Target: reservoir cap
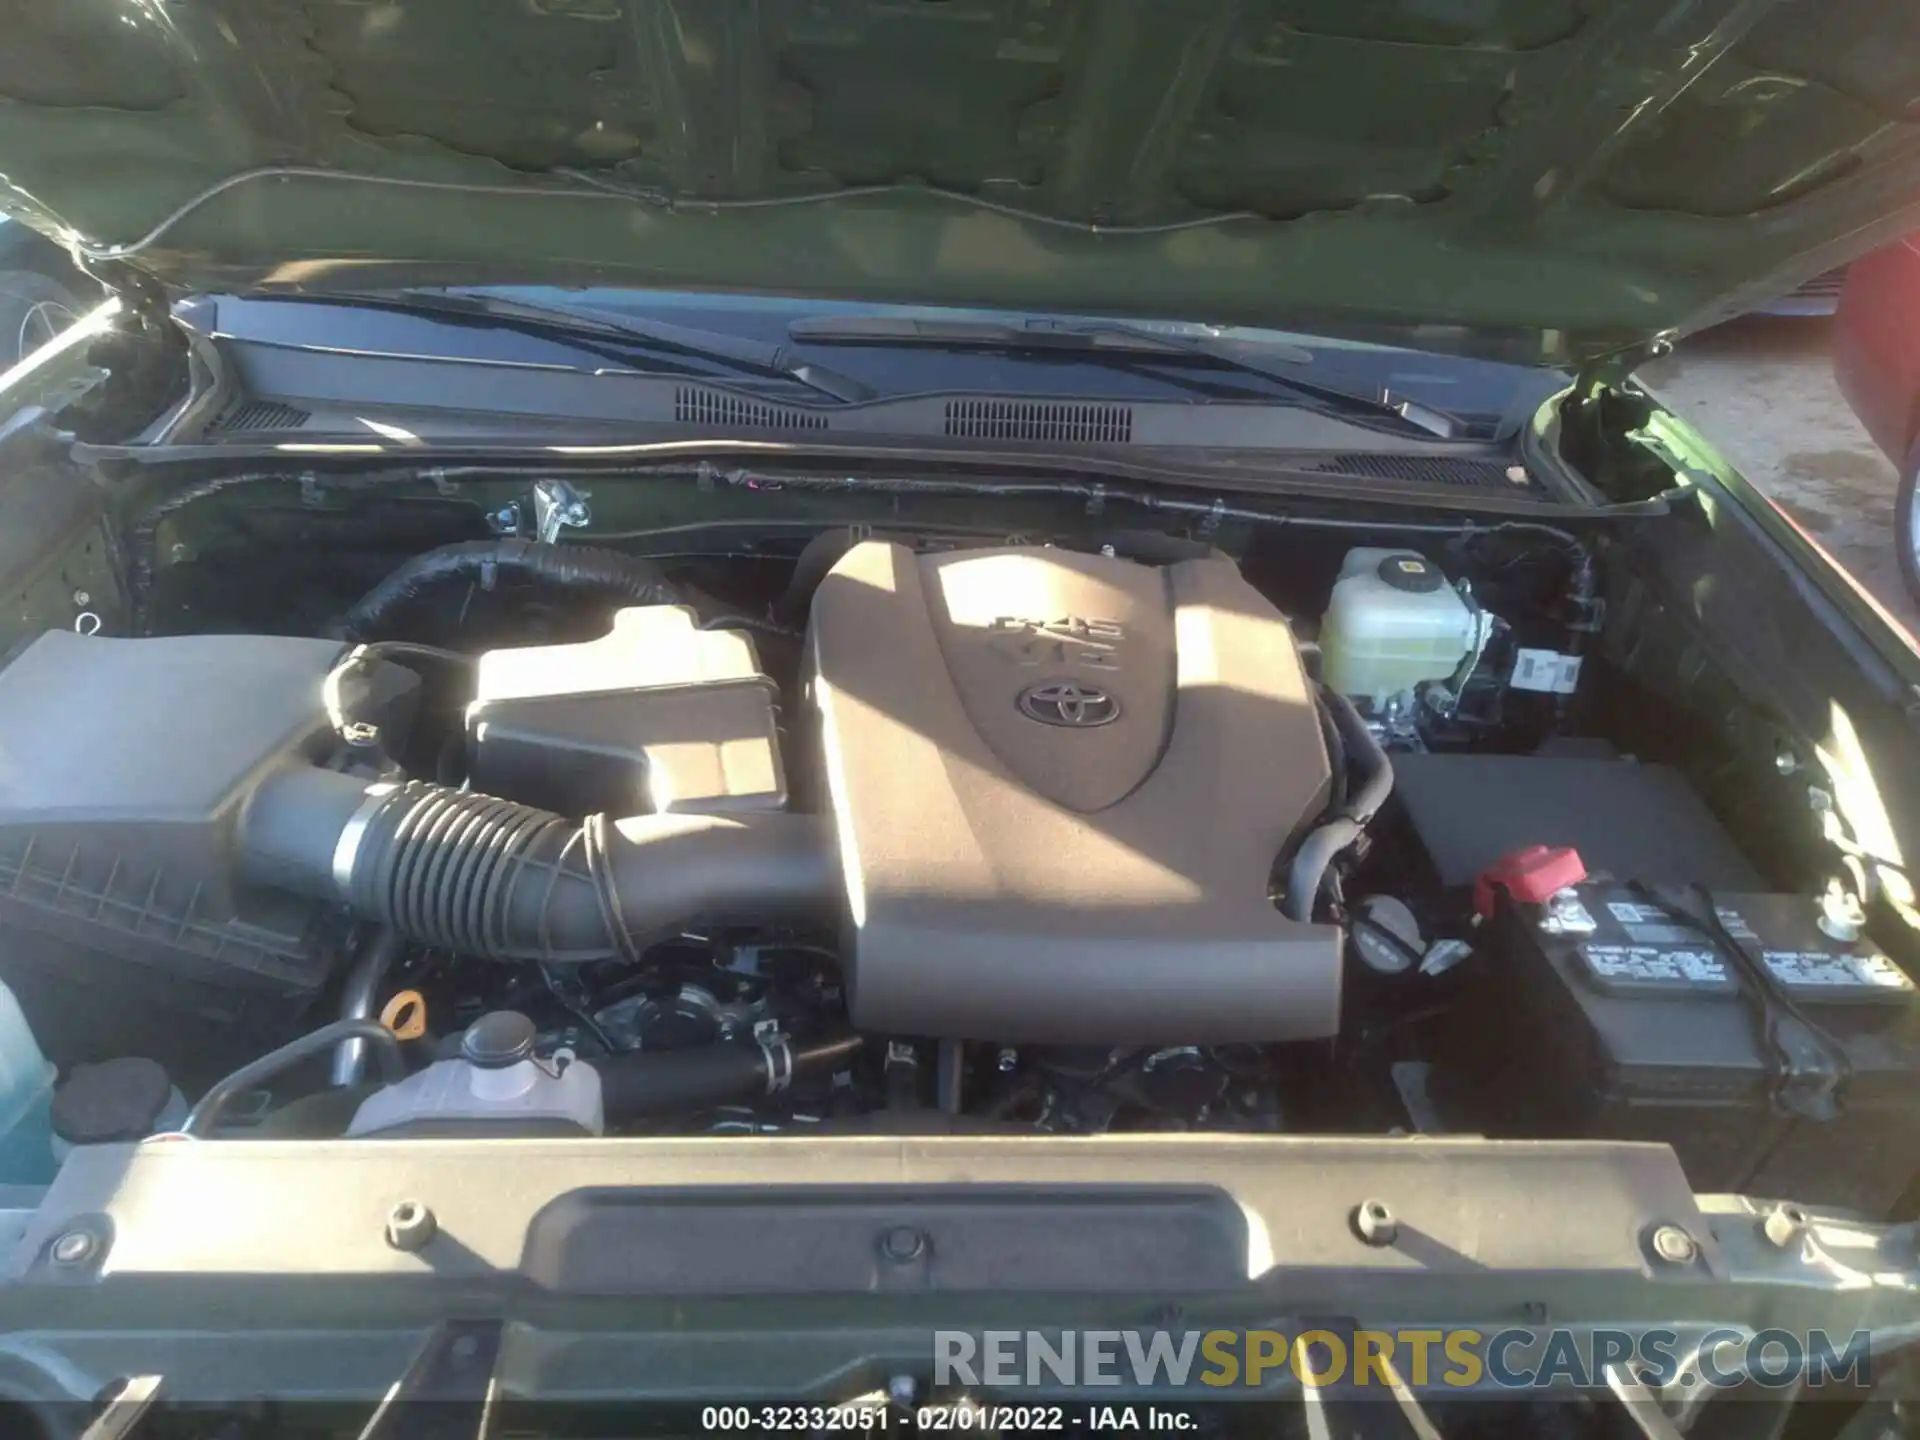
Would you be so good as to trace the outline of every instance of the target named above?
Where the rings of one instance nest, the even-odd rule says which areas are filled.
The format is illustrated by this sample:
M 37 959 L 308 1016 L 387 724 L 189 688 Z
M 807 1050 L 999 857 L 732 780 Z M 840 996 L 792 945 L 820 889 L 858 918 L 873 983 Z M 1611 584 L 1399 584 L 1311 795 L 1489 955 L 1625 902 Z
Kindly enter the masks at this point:
M 1445 587 L 1445 578 L 1435 566 L 1417 555 L 1391 555 L 1380 561 L 1376 572 L 1379 578 L 1391 588 L 1410 593 L 1433 593 Z

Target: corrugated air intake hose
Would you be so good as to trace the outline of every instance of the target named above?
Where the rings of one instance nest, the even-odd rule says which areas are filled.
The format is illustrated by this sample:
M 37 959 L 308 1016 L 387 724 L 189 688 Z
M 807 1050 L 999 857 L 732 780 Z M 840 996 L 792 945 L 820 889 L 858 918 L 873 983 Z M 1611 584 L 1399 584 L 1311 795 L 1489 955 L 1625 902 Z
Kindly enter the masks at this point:
M 574 821 L 526 805 L 422 782 L 374 785 L 331 771 L 300 768 L 273 774 L 257 790 L 242 821 L 241 846 L 247 872 L 254 880 L 345 903 L 359 918 L 389 926 L 409 940 L 477 957 L 566 963 L 635 956 L 647 945 L 683 929 L 709 923 L 757 923 L 831 918 L 843 895 L 832 831 L 818 816 L 781 812 L 726 816 L 666 814 Z

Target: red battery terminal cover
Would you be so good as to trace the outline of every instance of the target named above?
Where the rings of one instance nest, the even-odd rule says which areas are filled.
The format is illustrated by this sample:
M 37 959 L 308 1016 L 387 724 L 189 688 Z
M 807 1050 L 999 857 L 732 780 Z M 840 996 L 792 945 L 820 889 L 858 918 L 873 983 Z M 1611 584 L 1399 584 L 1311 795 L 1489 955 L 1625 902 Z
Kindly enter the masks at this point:
M 1532 845 L 1509 852 L 1482 873 L 1475 886 L 1475 910 L 1481 917 L 1491 917 L 1494 912 L 1498 891 L 1504 889 L 1515 903 L 1543 905 L 1558 891 L 1577 884 L 1588 878 L 1588 872 L 1577 851 L 1569 847 Z

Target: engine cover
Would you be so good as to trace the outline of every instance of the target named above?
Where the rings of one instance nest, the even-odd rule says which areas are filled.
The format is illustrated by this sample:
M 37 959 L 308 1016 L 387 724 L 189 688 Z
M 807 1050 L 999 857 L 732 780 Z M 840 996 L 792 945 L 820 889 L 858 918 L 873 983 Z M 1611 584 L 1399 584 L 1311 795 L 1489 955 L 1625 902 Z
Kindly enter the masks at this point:
M 1331 771 L 1308 681 L 1287 623 L 1223 557 L 1156 567 L 1051 549 L 976 550 L 921 557 L 899 545 L 871 542 L 854 547 L 822 582 L 812 606 L 810 681 L 850 907 L 850 1012 L 861 1029 L 1033 1043 L 1162 1044 L 1329 1037 L 1339 1026 L 1339 931 L 1287 920 L 1268 899 L 1273 862 L 1326 803 Z

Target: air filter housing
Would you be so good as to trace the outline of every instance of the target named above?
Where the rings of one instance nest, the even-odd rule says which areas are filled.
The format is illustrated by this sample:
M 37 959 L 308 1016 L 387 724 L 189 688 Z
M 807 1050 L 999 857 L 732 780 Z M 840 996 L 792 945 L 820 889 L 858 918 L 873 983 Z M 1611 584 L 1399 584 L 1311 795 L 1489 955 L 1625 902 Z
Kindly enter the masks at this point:
M 159 1059 L 185 1083 L 219 1072 L 294 1033 L 325 983 L 337 954 L 323 906 L 253 883 L 244 872 L 236 838 L 261 778 L 283 767 L 306 768 L 336 745 L 322 702 L 322 682 L 342 649 L 333 641 L 242 635 L 117 639 L 51 630 L 28 645 L 0 672 L 0 975 L 20 998 L 46 1051 L 63 1066 L 133 1053 Z M 381 694 L 416 684 L 408 673 L 384 666 L 355 684 Z
M 607 635 L 582 643 L 496 649 L 481 656 L 466 719 L 471 788 L 575 817 L 591 814 L 715 813 L 782 808 L 787 792 L 778 742 L 775 683 L 761 672 L 751 638 L 735 630 L 702 630 L 693 611 L 683 605 L 626 607 L 616 612 Z

